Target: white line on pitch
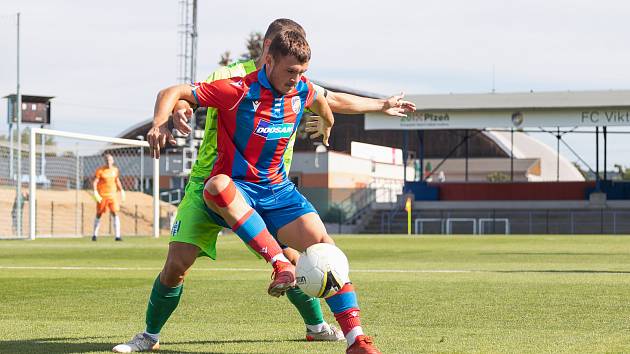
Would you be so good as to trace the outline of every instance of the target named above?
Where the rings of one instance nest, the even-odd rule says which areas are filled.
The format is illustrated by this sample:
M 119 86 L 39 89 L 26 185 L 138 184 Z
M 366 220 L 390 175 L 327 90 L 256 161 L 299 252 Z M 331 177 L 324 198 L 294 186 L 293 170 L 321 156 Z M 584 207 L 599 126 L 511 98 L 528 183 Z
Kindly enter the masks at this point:
M 162 268 L 142 267 L 96 267 L 74 266 L 0 266 L 0 269 L 13 270 L 98 270 L 121 271 L 160 271 Z M 352 269 L 351 273 L 475 273 L 481 271 L 467 270 L 419 270 L 375 269 Z M 234 271 L 257 272 L 268 272 L 268 269 L 248 268 L 193 268 L 193 271 Z

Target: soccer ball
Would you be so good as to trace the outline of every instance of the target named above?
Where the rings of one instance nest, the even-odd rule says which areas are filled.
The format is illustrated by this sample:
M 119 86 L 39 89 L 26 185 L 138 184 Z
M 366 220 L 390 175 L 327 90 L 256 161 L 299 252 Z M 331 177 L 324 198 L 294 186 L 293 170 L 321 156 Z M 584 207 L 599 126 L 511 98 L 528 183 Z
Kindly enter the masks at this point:
M 301 254 L 296 267 L 296 282 L 303 292 L 310 296 L 314 297 L 323 298 L 331 296 L 338 292 L 349 280 L 349 266 L 348 261 L 344 253 L 334 245 L 325 243 L 319 243 L 309 247 Z

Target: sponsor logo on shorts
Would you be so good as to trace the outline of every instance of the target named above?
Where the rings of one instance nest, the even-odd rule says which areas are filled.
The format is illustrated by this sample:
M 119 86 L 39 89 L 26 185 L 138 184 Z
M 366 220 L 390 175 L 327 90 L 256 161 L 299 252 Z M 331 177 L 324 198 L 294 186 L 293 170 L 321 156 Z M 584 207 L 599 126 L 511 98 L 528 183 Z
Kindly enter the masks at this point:
M 173 225 L 171 231 L 171 235 L 174 236 L 178 233 L 181 222 L 181 220 L 177 220 Z
M 254 131 L 254 134 L 265 138 L 268 140 L 276 140 L 284 138 L 290 138 L 293 132 L 294 123 L 273 124 L 269 122 L 264 120 L 260 120 L 257 127 Z

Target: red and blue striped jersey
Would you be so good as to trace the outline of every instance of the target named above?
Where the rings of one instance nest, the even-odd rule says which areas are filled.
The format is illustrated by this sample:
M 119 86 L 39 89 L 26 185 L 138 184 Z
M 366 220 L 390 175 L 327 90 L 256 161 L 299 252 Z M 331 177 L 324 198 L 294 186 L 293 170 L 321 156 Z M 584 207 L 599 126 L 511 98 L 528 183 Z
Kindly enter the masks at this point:
M 277 184 L 288 179 L 284 166 L 283 155 L 291 136 L 298 126 L 305 108 L 310 107 L 317 95 L 310 81 L 305 76 L 300 80 L 294 89 L 285 95 L 279 94 L 271 85 L 267 77 L 264 67 L 244 77 L 236 77 L 209 83 L 203 82 L 194 84 L 193 93 L 200 106 L 218 108 L 217 137 L 217 159 L 210 175 L 225 174 L 235 179 L 262 184 Z

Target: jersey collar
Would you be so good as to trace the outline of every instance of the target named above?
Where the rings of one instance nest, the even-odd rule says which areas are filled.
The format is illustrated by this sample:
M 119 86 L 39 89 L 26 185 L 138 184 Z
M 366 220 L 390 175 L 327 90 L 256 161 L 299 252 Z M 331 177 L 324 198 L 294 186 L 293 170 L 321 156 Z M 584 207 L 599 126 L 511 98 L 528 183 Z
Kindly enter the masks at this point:
M 266 65 L 265 63 L 259 71 L 258 76 L 258 80 L 261 85 L 266 88 L 270 90 L 273 90 L 274 93 L 277 93 L 270 83 L 266 74 Z

